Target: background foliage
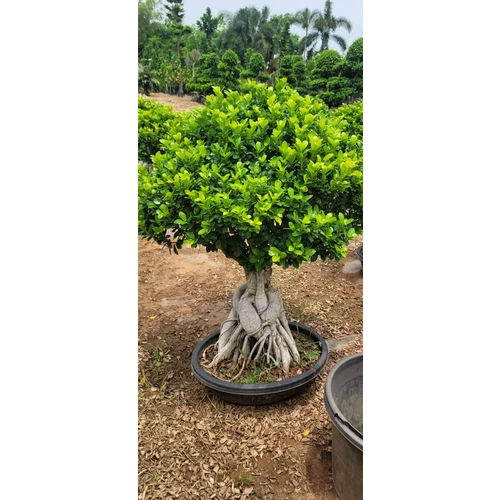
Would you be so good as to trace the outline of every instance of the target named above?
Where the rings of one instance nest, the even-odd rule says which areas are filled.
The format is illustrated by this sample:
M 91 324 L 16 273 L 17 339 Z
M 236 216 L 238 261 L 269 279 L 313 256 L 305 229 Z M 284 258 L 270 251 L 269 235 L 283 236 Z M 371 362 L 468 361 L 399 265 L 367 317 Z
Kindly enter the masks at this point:
M 164 4 L 156 0 L 139 0 L 138 16 L 139 89 L 146 94 L 154 91 L 183 94 L 185 90 L 197 94 L 202 97 L 212 93 L 214 86 L 236 91 L 242 81 L 248 78 L 273 85 L 277 78 L 285 77 L 291 86 L 303 95 L 309 94 L 319 97 L 331 108 L 363 98 L 363 52 L 362 39 L 358 39 L 347 48 L 341 32 L 352 29 L 348 19 L 335 17 L 331 0 L 326 0 L 323 11 L 305 9 L 293 14 L 272 15 L 268 7 L 260 9 L 253 7 L 243 8 L 234 13 L 214 15 L 209 7 L 193 26 L 183 26 L 184 9 L 182 0 L 167 0 Z M 299 26 L 305 31 L 302 38 L 290 32 L 293 25 Z M 339 51 L 329 50 L 330 41 Z

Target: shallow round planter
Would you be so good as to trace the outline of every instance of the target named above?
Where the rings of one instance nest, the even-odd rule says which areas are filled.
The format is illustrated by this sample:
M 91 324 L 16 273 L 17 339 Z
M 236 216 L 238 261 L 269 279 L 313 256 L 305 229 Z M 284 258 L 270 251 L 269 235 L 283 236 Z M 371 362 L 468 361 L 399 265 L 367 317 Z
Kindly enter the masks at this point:
M 332 458 L 334 486 L 341 500 L 363 500 L 363 414 L 362 410 L 363 378 L 363 354 L 355 354 L 344 359 L 334 366 L 327 378 L 325 386 L 325 405 L 333 424 L 332 439 Z
M 219 331 L 213 333 L 197 344 L 191 356 L 191 366 L 193 375 L 205 386 L 223 399 L 233 403 L 245 405 L 259 405 L 275 403 L 289 398 L 304 391 L 309 385 L 323 370 L 327 360 L 328 348 L 324 338 L 313 329 L 299 323 L 289 322 L 290 328 L 295 329 L 320 343 L 321 349 L 320 357 L 313 366 L 301 374 L 281 381 L 261 384 L 240 384 L 221 380 L 211 375 L 204 370 L 199 361 L 200 354 L 209 345 L 216 342 L 219 335 Z
M 356 252 L 357 255 L 361 263 L 361 264 L 363 268 L 363 245 L 357 247 Z

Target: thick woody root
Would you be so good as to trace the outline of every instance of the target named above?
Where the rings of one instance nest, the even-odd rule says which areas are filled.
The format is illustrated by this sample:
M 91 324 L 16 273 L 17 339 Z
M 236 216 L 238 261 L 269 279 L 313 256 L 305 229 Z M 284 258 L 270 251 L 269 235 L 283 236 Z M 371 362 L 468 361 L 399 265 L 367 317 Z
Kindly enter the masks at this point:
M 299 362 L 299 354 L 285 314 L 283 303 L 279 294 L 270 284 L 271 269 L 257 273 L 251 271 L 247 276 L 247 283 L 240 285 L 233 294 L 232 301 L 232 308 L 228 318 L 221 326 L 220 334 L 216 346 L 216 354 L 208 367 L 216 367 L 218 363 L 224 360 L 232 359 L 234 367 L 242 366 L 239 372 L 233 380 L 239 377 L 245 367 L 252 361 L 263 359 L 268 363 L 273 363 L 277 366 L 282 366 L 284 372 L 288 374 L 291 361 Z

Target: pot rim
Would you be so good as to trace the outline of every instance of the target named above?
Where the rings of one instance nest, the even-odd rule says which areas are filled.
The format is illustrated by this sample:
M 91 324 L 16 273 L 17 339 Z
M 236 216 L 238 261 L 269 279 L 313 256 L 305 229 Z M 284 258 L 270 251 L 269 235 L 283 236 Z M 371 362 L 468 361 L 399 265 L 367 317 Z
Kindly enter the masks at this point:
M 193 351 L 191 358 L 191 366 L 193 375 L 204 385 L 218 391 L 231 394 L 240 395 L 257 395 L 276 394 L 300 387 L 307 384 L 315 378 L 323 369 L 326 363 L 328 355 L 328 347 L 324 338 L 317 332 L 313 329 L 297 322 L 289 322 L 289 327 L 298 328 L 300 332 L 310 336 L 320 343 L 321 349 L 321 355 L 313 366 L 301 374 L 281 381 L 258 384 L 240 384 L 221 380 L 206 372 L 201 365 L 199 361 L 199 357 L 203 348 L 210 344 L 219 334 L 219 330 L 206 337 L 198 343 Z
M 363 451 L 363 434 L 353 426 L 343 414 L 336 403 L 332 391 L 328 389 L 331 388 L 333 378 L 338 370 L 344 368 L 346 364 L 356 362 L 359 358 L 363 359 L 363 353 L 356 353 L 344 358 L 334 366 L 328 375 L 325 384 L 324 395 L 325 405 L 332 421 L 335 426 L 348 441 L 358 449 Z

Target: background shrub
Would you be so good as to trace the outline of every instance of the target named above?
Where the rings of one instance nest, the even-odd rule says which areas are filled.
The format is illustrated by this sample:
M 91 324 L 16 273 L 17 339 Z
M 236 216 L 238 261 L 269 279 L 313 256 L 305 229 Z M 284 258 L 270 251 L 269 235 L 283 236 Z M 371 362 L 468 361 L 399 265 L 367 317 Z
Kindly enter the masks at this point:
M 218 72 L 219 57 L 215 52 L 201 55 L 195 76 L 187 83 L 186 90 L 190 92 L 196 92 L 203 96 L 211 93 L 213 85 L 217 85 L 219 73 Z
M 288 83 L 293 87 L 299 89 L 304 89 L 306 74 L 306 66 L 302 57 L 298 55 L 286 55 L 279 58 L 279 76 L 286 78 Z
M 147 94 L 154 91 L 183 94 L 185 89 L 203 96 L 210 94 L 214 86 L 235 90 L 239 88 L 239 79 L 251 79 L 273 85 L 277 77 L 285 77 L 290 85 L 303 95 L 310 94 L 321 98 L 330 106 L 334 107 L 360 99 L 363 94 L 363 41 L 361 37 L 350 45 L 344 57 L 334 50 L 329 50 L 329 41 L 345 50 L 345 41 L 336 30 L 348 28 L 349 22 L 333 15 L 331 2 L 326 1 L 324 13 L 303 9 L 295 14 L 287 13 L 272 16 L 269 8 L 243 7 L 233 14 L 214 16 L 209 7 L 193 26 L 184 25 L 184 9 L 183 0 L 139 0 L 138 21 L 139 90 Z M 290 31 L 294 23 L 306 31 L 302 38 Z

